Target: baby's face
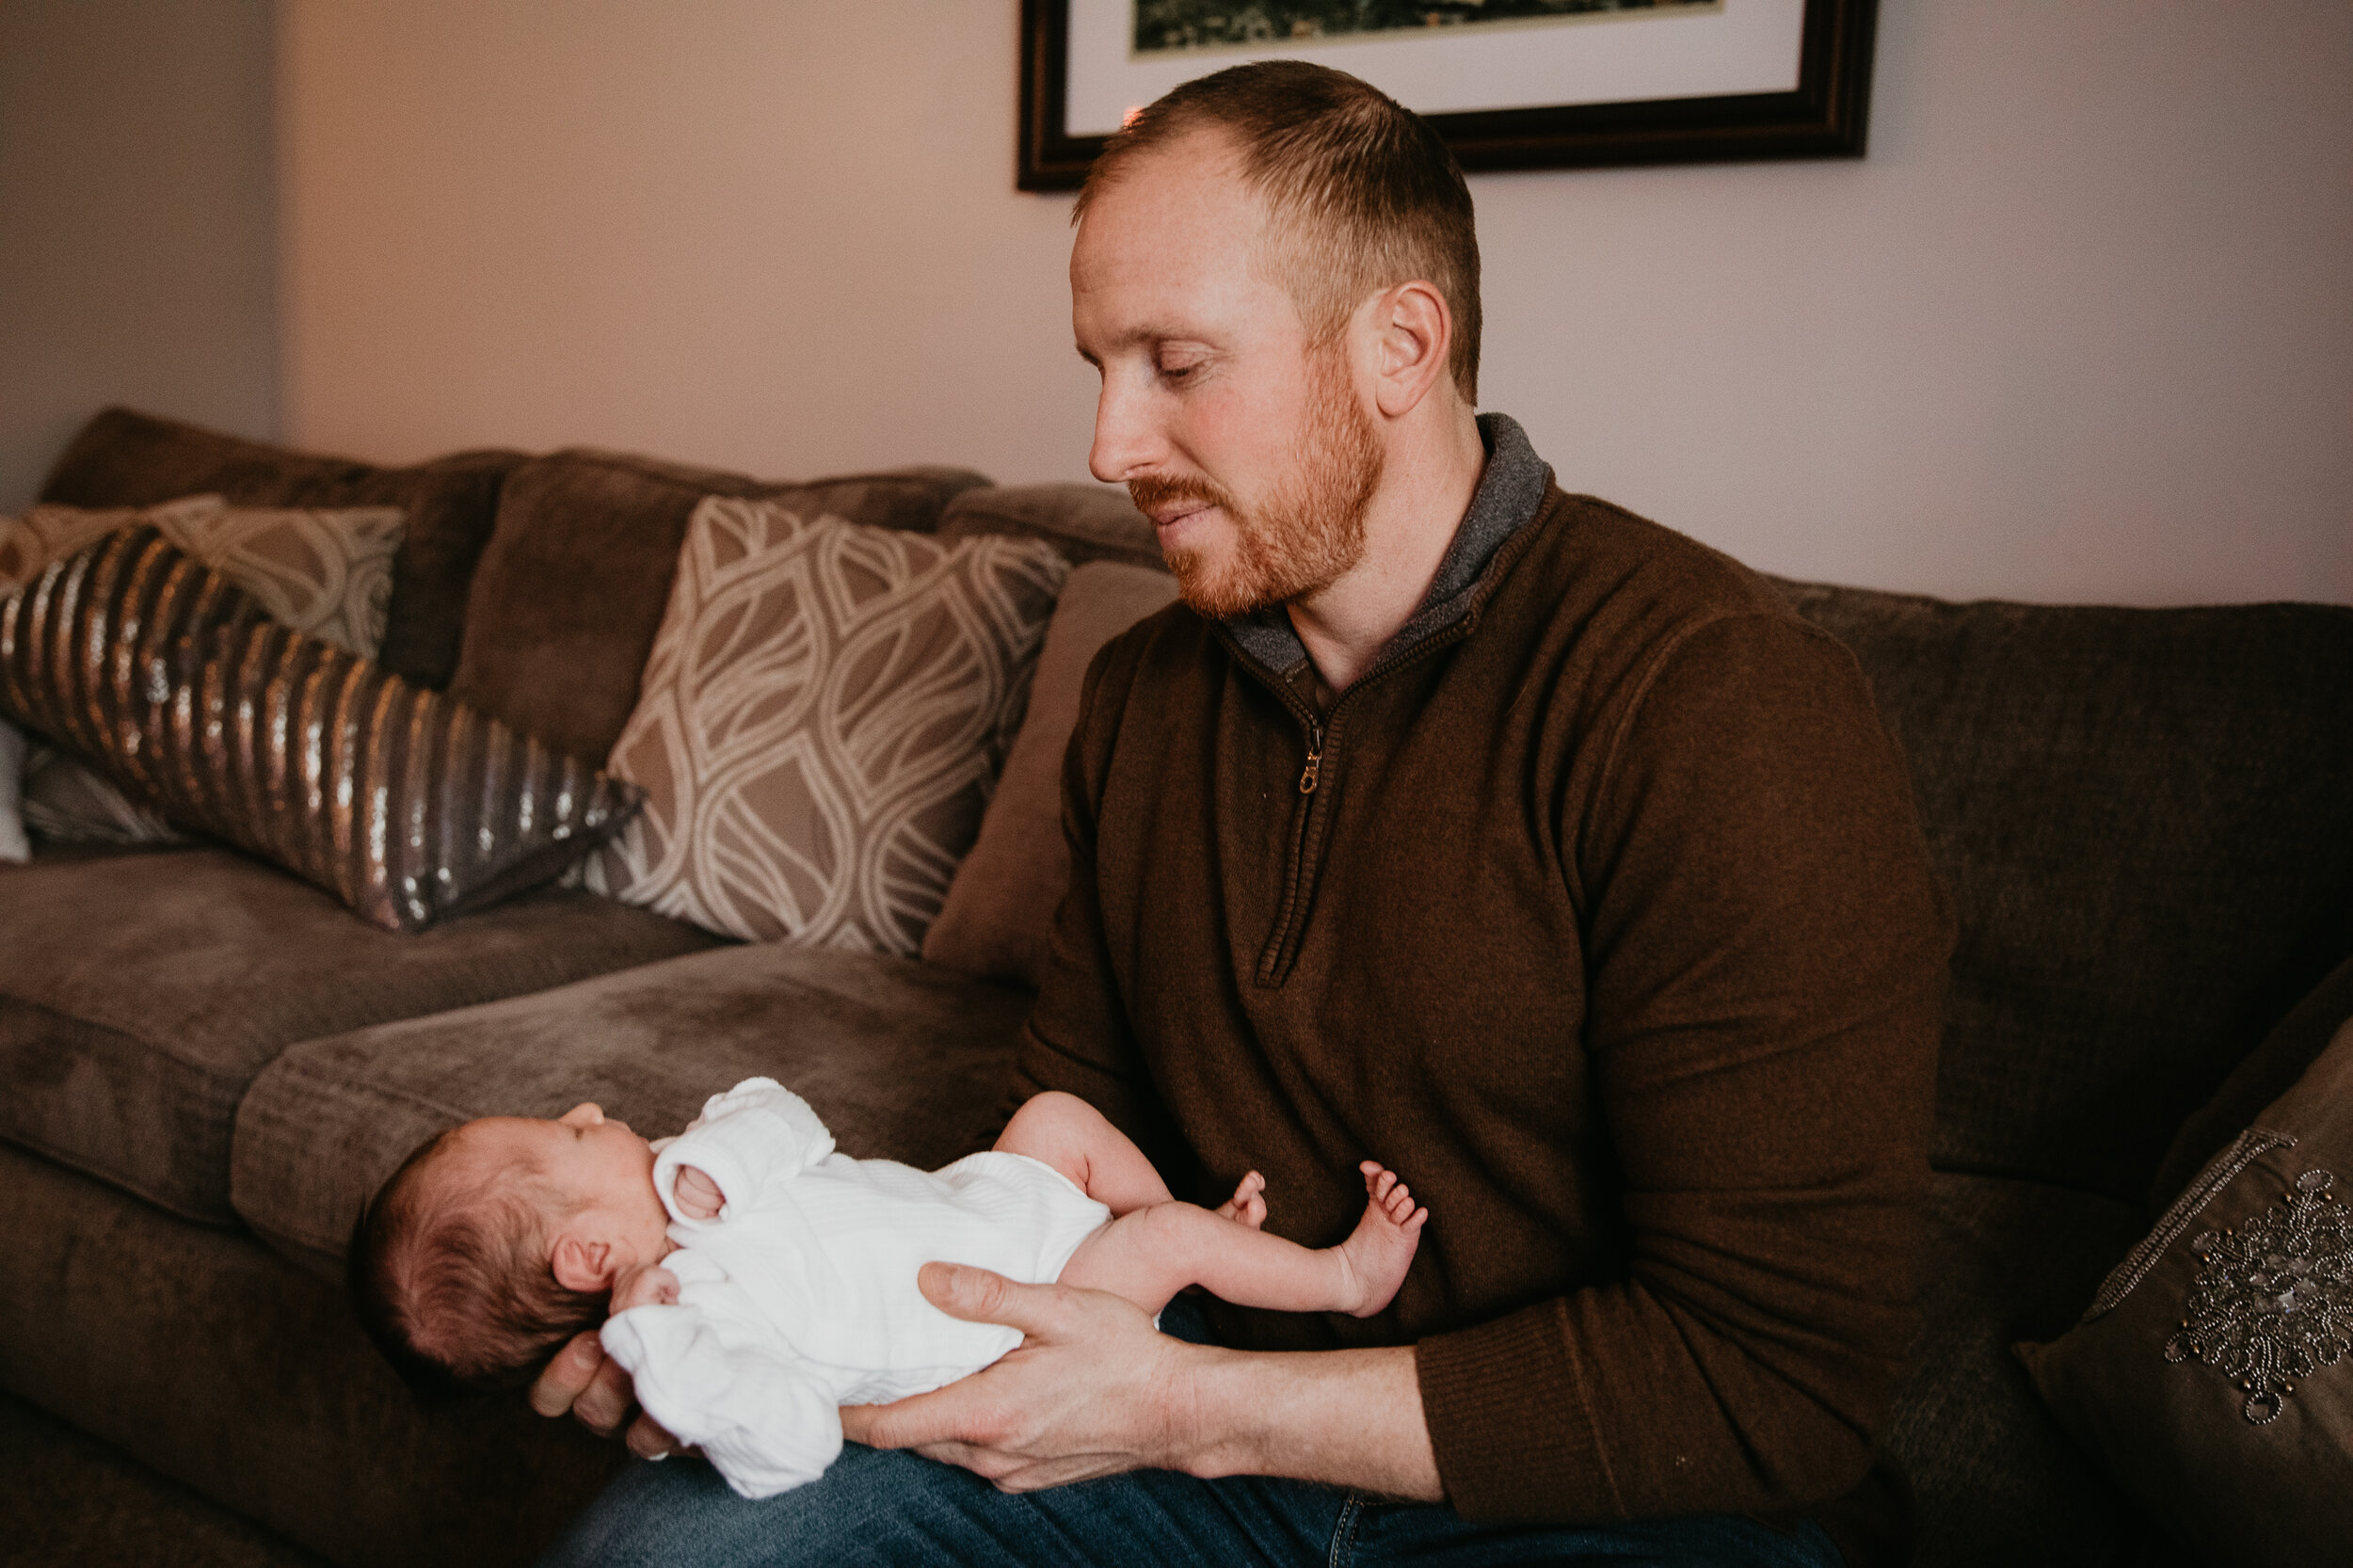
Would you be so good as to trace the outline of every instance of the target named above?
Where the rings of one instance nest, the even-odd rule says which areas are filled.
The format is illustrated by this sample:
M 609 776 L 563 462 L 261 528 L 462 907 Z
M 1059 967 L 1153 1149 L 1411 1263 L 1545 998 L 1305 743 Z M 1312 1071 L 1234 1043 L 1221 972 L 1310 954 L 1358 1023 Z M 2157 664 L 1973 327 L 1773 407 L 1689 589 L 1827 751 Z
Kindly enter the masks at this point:
M 623 1122 L 604 1116 L 597 1105 L 585 1101 L 556 1120 L 512 1117 L 486 1118 L 468 1125 L 463 1133 L 462 1157 L 510 1168 L 520 1165 L 534 1169 L 566 1211 L 551 1219 L 595 1215 L 612 1238 L 636 1253 L 636 1262 L 654 1263 L 668 1250 L 665 1233 L 669 1219 L 653 1186 L 654 1155 L 648 1144 Z

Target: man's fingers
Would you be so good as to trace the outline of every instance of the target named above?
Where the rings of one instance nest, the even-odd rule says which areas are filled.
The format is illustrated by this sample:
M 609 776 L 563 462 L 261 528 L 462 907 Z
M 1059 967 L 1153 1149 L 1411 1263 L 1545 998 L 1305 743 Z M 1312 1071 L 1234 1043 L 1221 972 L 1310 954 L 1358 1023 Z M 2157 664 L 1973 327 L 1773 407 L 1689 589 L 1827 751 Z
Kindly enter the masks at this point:
M 597 1331 L 584 1331 L 559 1351 L 530 1389 L 529 1403 L 542 1416 L 557 1417 L 574 1407 L 584 1391 L 589 1387 L 605 1362 Z
M 1056 1324 L 1057 1288 L 1017 1284 L 995 1272 L 975 1267 L 934 1262 L 923 1265 L 917 1279 L 923 1295 L 948 1315 L 967 1320 L 1011 1326 L 1034 1338 L 1047 1335 Z
M 987 1443 L 993 1434 L 980 1430 L 972 1398 L 964 1388 L 969 1379 L 887 1404 L 841 1407 L 840 1414 L 845 1438 L 877 1448 L 915 1448 L 925 1451 L 936 1445 L 958 1445 L 971 1442 Z
M 625 1440 L 626 1447 L 632 1455 L 642 1459 L 652 1459 L 679 1451 L 683 1448 L 677 1439 L 649 1416 L 641 1413 L 630 1428 Z
M 628 1372 L 616 1363 L 607 1359 L 598 1368 L 594 1379 L 572 1404 L 572 1414 L 584 1427 L 601 1436 L 610 1436 L 617 1432 L 635 1408 L 633 1384 Z

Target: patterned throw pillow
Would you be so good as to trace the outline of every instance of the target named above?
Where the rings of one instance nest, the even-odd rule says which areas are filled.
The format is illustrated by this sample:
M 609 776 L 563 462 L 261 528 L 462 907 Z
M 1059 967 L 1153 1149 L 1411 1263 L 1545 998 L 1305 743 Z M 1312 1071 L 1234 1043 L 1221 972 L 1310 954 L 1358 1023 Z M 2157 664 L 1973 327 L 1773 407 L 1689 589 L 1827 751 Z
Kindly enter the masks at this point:
M 2079 1324 L 2052 1344 L 2016 1347 L 2040 1392 L 2070 1433 L 2202 1560 L 2246 1567 L 2344 1561 L 2353 1538 L 2353 1021 L 2346 1022 L 2300 1079 L 2197 1176 L 2150 1233 L 2111 1272 Z
M 68 557 L 121 527 L 153 525 L 172 544 L 229 577 L 276 619 L 372 661 L 382 642 L 404 519 L 398 507 L 322 510 L 229 507 L 218 495 L 198 495 L 147 508 L 86 509 L 58 505 L 37 505 L 0 536 L 0 591 L 28 580 L 51 562 Z M 22 810 L 25 824 L 55 840 L 134 845 L 187 841 L 152 810 L 125 795 L 102 773 L 45 744 L 34 743 L 24 760 Z
M 1048 545 L 1000 537 L 944 543 L 918 535 L 797 515 L 777 503 L 710 497 L 695 511 L 637 704 L 609 759 L 611 772 L 648 792 L 646 812 L 588 863 L 588 886 L 725 935 L 915 955 L 961 855 L 969 847 L 1024 707 L 1032 666 L 1067 567 Z
M 376 926 L 409 932 L 552 878 L 628 819 L 640 794 L 459 703 L 411 684 L 322 640 L 265 619 L 256 600 L 172 546 L 151 527 L 112 534 L 0 600 L 0 711 L 71 747 L 135 798 L 280 865 L 339 897 Z

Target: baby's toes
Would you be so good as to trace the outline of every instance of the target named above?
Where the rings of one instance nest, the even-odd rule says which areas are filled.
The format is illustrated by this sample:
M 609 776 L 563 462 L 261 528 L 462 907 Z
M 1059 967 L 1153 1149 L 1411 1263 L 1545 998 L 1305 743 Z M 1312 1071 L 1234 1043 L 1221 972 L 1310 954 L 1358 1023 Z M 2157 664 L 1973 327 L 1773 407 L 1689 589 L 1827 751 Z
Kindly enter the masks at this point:
M 1400 1182 L 1383 1200 L 1383 1207 L 1393 1222 L 1402 1224 L 1409 1217 L 1414 1208 L 1409 1188 Z
M 1377 1167 L 1367 1174 L 1367 1185 L 1369 1193 L 1376 1204 L 1385 1205 L 1388 1194 L 1396 1184 L 1398 1179 L 1394 1172 Z

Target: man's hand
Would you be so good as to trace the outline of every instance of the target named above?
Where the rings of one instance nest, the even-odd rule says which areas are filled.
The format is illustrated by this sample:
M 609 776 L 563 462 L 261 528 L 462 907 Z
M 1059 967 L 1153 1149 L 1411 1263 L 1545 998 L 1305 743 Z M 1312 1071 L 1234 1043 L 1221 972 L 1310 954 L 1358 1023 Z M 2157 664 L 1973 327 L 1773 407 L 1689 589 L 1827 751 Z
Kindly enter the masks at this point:
M 1402 1499 L 1437 1502 L 1445 1496 L 1422 1411 L 1415 1351 L 1409 1347 L 1257 1354 L 1189 1344 L 1156 1331 L 1143 1312 L 1118 1296 L 1066 1287 L 1018 1285 L 981 1269 L 931 1263 L 918 1274 L 923 1294 L 951 1317 L 1018 1327 L 1026 1342 L 992 1366 L 946 1387 L 888 1405 L 842 1408 L 844 1436 L 873 1447 L 908 1448 L 972 1470 L 1006 1491 L 1027 1491 L 1142 1467 L 1171 1468 L 1205 1478 L 1239 1474 L 1278 1475 L 1362 1489 Z
M 682 1446 L 648 1416 L 637 1411 L 630 1374 L 603 1354 L 597 1330 L 581 1333 L 556 1355 L 531 1388 L 530 1405 L 542 1416 L 555 1417 L 568 1411 L 584 1427 L 600 1437 L 611 1437 L 627 1424 L 626 1446 L 637 1458 L 657 1458 L 681 1450 Z
M 846 1437 L 876 1448 L 907 1448 L 968 1468 L 1007 1492 L 1028 1491 L 1143 1467 L 1186 1468 L 1191 1458 L 1193 1362 L 1219 1354 L 1160 1334 L 1140 1308 L 1112 1294 L 1064 1287 L 1019 1285 L 979 1268 L 933 1263 L 920 1270 L 918 1283 L 927 1298 L 953 1318 L 1015 1326 L 1027 1336 L 1023 1345 L 990 1367 L 943 1388 L 886 1405 L 846 1407 L 840 1412 Z
M 680 1165 L 673 1186 L 673 1195 L 681 1212 L 691 1219 L 706 1222 L 717 1219 L 725 1204 L 725 1195 L 714 1180 L 701 1170 L 689 1166 Z

